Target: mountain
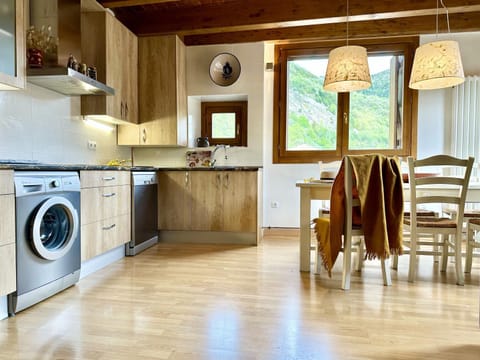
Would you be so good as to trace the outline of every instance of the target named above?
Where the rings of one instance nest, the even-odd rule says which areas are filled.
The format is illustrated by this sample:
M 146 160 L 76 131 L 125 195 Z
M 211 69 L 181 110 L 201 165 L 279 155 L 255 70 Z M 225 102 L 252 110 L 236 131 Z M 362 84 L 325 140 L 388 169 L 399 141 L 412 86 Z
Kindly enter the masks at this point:
M 315 75 L 304 68 L 293 62 L 289 62 L 289 77 L 288 100 L 289 106 L 287 140 L 289 149 L 307 149 L 332 150 L 336 148 L 337 117 L 337 93 L 323 91 L 324 77 Z M 385 148 L 389 147 L 390 125 L 389 111 L 390 73 L 389 69 L 372 75 L 372 87 L 366 90 L 351 93 L 350 102 L 350 131 L 349 140 L 350 148 L 367 148 L 371 149 L 378 148 Z

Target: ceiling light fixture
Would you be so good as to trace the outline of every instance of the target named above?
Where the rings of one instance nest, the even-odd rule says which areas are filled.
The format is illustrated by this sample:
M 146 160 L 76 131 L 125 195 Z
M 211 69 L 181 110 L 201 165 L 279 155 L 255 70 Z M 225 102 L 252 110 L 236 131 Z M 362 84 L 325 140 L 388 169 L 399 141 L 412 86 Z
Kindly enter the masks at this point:
M 436 41 L 424 44 L 416 49 L 410 80 L 409 87 L 413 89 L 422 90 L 426 90 L 439 89 L 459 85 L 465 81 L 463 67 L 458 42 L 451 40 L 444 40 L 440 41 Z M 441 5 L 445 10 L 447 23 L 448 33 L 450 33 L 449 15 L 448 10 L 443 1 L 444 0 L 440 0 Z M 436 37 L 438 35 L 439 0 L 437 0 L 436 25 Z
M 330 51 L 323 88 L 327 91 L 340 92 L 347 92 L 368 89 L 371 85 L 371 79 L 369 69 L 367 52 L 366 48 L 359 46 L 349 46 L 349 0 L 347 0 L 346 33 L 346 46 L 336 48 Z

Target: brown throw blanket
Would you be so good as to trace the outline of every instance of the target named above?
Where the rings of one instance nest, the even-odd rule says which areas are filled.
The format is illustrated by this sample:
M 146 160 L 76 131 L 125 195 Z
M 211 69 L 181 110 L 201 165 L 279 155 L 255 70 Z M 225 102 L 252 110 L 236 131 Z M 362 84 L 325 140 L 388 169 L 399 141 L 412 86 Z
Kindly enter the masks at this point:
M 402 254 L 403 214 L 403 187 L 400 167 L 396 159 L 377 154 L 369 155 L 350 156 L 357 186 L 353 190 L 353 196 L 360 199 L 360 209 L 353 208 L 353 225 L 362 225 L 366 248 L 366 258 L 370 259 L 377 258 L 388 258 L 390 254 Z M 330 232 L 325 230 L 325 221 L 314 220 L 319 250 L 325 268 L 331 276 L 331 270 L 342 247 L 342 237 L 344 228 L 345 212 L 344 203 L 345 199 L 344 182 L 344 161 L 332 186 L 330 210 Z

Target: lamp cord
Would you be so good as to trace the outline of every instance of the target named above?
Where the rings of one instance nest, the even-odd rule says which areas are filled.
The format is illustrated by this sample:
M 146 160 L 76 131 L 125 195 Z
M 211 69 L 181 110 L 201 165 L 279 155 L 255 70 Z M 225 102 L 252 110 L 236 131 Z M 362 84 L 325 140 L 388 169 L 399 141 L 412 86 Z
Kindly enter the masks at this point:
M 442 6 L 445 10 L 446 14 L 447 28 L 449 34 L 450 32 L 449 15 L 448 9 L 445 5 L 443 1 L 444 0 L 440 0 L 440 2 Z
M 346 22 L 346 39 L 347 47 L 349 44 L 349 0 L 347 0 L 347 6 L 346 11 L 347 9 Z
M 436 35 L 438 38 L 439 26 L 439 20 L 438 22 L 439 16 L 439 1 L 440 1 L 440 3 L 444 9 L 446 14 L 447 28 L 448 33 L 450 33 L 449 15 L 448 8 L 447 8 L 442 0 L 437 0 L 436 19 Z

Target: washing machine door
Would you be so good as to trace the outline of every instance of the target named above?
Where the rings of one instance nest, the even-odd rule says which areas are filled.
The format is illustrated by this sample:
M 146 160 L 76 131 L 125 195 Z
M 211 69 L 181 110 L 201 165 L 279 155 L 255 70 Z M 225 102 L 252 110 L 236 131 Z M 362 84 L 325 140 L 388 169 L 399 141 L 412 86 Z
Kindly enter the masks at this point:
M 41 203 L 32 219 L 31 234 L 32 245 L 36 253 L 45 260 L 56 260 L 64 256 L 70 249 L 74 243 L 78 233 L 79 223 L 78 214 L 71 202 L 67 198 L 56 196 L 48 199 Z

